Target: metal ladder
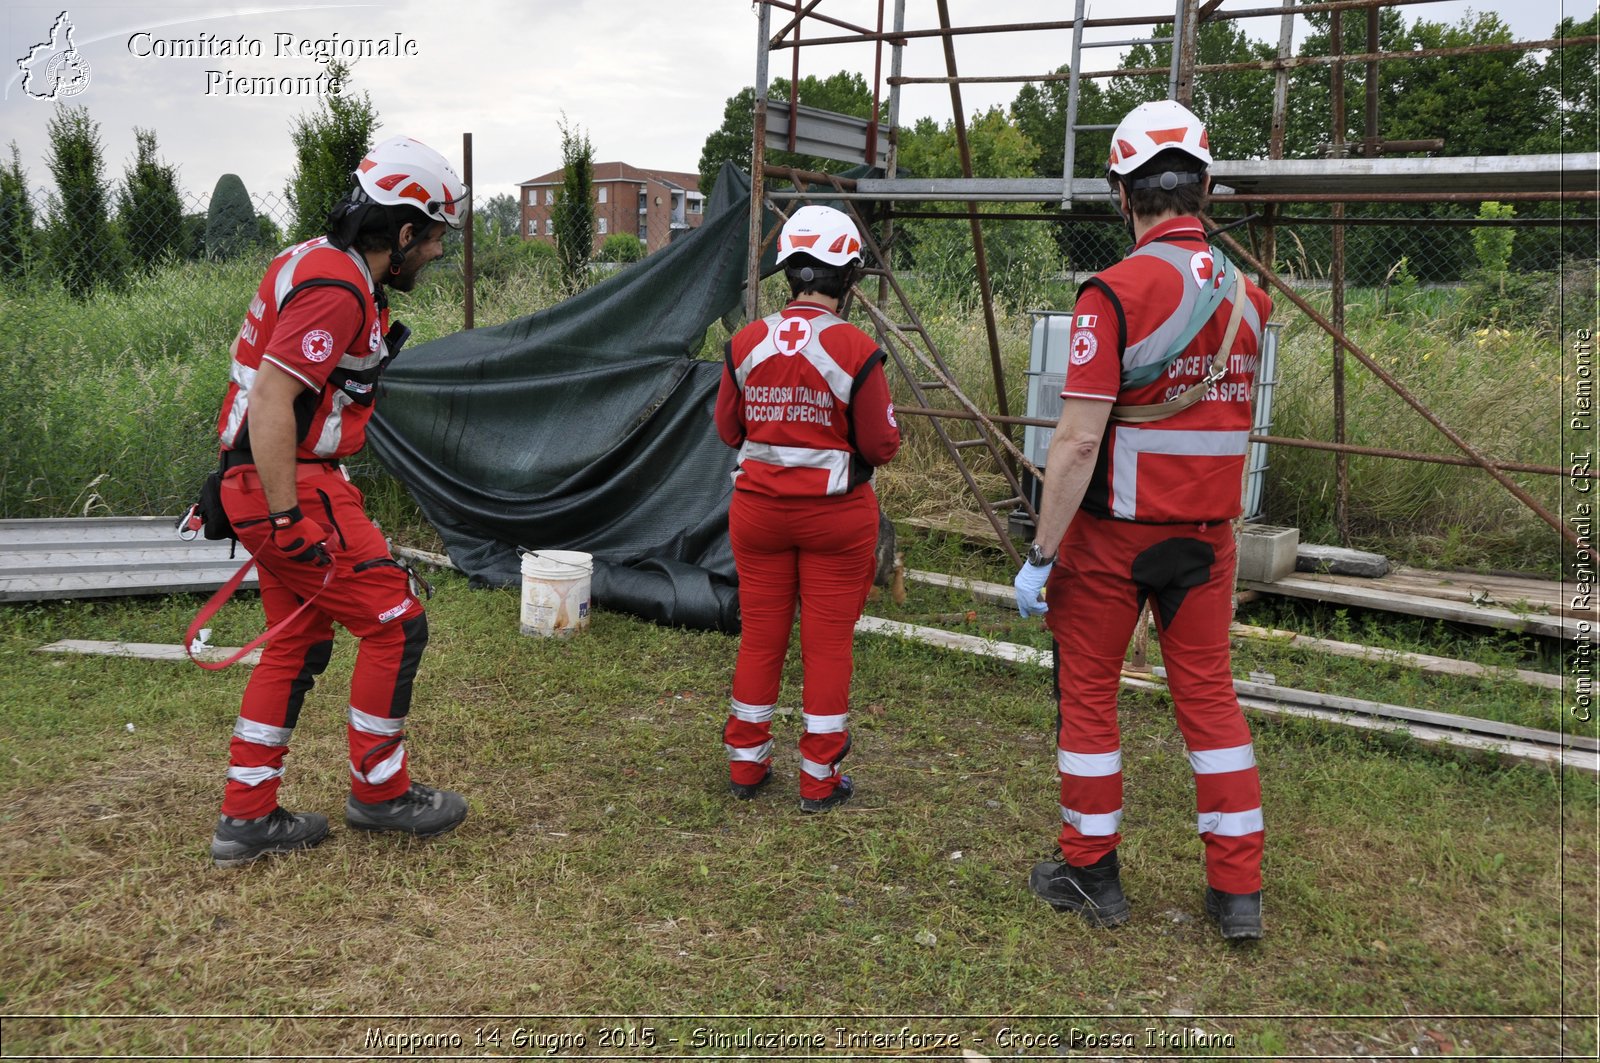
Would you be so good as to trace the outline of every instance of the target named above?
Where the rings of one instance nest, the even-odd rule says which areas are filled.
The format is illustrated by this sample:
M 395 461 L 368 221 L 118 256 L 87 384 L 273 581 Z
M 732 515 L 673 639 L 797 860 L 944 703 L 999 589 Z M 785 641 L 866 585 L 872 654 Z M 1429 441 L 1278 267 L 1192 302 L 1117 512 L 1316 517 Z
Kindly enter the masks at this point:
M 950 415 L 926 417 L 1012 563 L 1021 564 L 1021 555 L 1011 540 L 1008 509 L 1021 505 L 1029 520 L 1037 524 L 1037 514 L 1006 454 L 1035 476 L 1043 475 L 1026 457 L 1001 426 L 994 422 L 959 388 L 952 373 L 888 264 L 885 250 L 851 200 L 840 204 L 851 216 L 871 258 L 878 266 L 862 269 L 862 277 L 876 277 L 892 292 L 902 321 L 897 321 L 867 296 L 860 284 L 851 289 L 840 309 L 840 317 L 849 314 L 849 299 L 856 297 L 871 320 L 878 339 L 888 359 L 896 366 L 919 410 L 944 412 Z M 974 451 L 986 456 L 1004 480 L 1009 497 L 996 501 L 988 500 L 967 455 Z M 932 392 L 944 392 L 956 400 L 959 410 L 937 405 L 929 399 Z M 770 199 L 765 206 L 785 216 Z M 827 198 L 826 189 L 818 189 L 818 198 Z M 832 182 L 834 191 L 844 191 L 837 181 Z M 796 189 L 807 191 L 796 176 Z
M 877 267 L 864 269 L 863 276 L 877 276 L 894 295 L 902 321 L 896 322 L 857 287 L 861 306 L 872 319 L 880 343 L 906 383 L 918 410 L 951 412 L 956 417 L 930 416 L 926 418 L 957 468 L 983 514 L 993 528 L 1000 545 L 1014 564 L 1021 564 L 1021 556 L 1011 539 L 1008 510 L 1021 505 L 1030 521 L 1037 524 L 1037 513 L 1006 453 L 1035 475 L 1043 476 L 1012 441 L 1005 430 L 987 417 L 960 389 L 938 349 L 887 262 L 884 250 L 851 201 L 845 203 Z M 1010 497 L 989 501 L 967 457 L 973 451 L 985 456 L 1002 476 Z M 957 401 L 959 411 L 933 403 L 929 397 L 932 392 L 944 392 Z
M 1076 0 L 1070 65 L 1064 151 L 1062 209 L 1071 209 L 1073 200 L 1072 183 L 1077 150 L 1076 137 L 1078 132 L 1111 131 L 1117 127 L 1113 124 L 1079 124 L 1077 120 L 1079 97 L 1079 74 L 1083 49 L 1143 45 L 1171 44 L 1168 97 L 1176 99 L 1179 76 L 1179 43 L 1183 38 L 1184 25 L 1190 4 L 1189 0 L 1177 0 L 1171 37 L 1134 38 L 1111 41 L 1084 42 L 1083 37 L 1087 0 Z

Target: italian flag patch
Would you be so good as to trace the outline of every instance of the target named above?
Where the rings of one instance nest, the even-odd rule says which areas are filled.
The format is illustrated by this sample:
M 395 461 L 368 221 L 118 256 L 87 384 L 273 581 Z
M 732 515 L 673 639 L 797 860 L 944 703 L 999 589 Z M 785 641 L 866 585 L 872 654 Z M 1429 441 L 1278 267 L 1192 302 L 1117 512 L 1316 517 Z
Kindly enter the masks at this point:
M 1097 315 L 1079 315 L 1074 318 L 1074 328 L 1081 329 L 1091 329 L 1095 327 L 1097 322 Z

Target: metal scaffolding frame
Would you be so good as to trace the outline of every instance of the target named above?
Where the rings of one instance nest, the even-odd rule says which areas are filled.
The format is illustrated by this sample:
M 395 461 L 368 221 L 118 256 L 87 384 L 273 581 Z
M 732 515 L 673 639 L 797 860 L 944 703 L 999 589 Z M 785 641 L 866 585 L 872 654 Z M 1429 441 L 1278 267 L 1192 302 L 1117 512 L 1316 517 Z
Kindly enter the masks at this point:
M 1442 141 L 1385 141 L 1377 134 L 1379 62 L 1598 44 L 1600 36 L 1384 53 L 1377 47 L 1380 9 L 1431 3 L 1438 0 L 1350 0 L 1220 11 L 1221 0 L 1175 0 L 1174 14 L 1088 19 L 1079 0 L 1073 20 L 957 26 L 950 20 L 948 0 L 936 0 L 938 26 L 908 30 L 904 0 L 877 0 L 875 29 L 853 24 L 818 11 L 824 0 L 754 0 L 758 8 L 750 240 L 745 308 L 748 320 L 758 318 L 763 210 L 813 198 L 845 202 L 878 258 L 876 302 L 859 285 L 852 293 L 871 317 L 880 341 L 907 381 L 916 405 L 902 411 L 928 418 L 1014 562 L 1018 558 L 1000 509 L 1015 504 L 1037 517 L 1018 481 L 1018 463 L 1037 476 L 1009 433 L 1020 425 L 1054 428 L 1053 422 L 1010 414 L 979 209 L 982 202 L 1106 202 L 1111 197 L 1104 180 L 1072 178 L 1077 132 L 1079 79 L 1166 74 L 1172 98 L 1189 103 L 1197 73 L 1257 70 L 1275 74 L 1270 144 L 1266 160 L 1218 160 L 1213 163 L 1214 203 L 1237 202 L 1260 207 L 1257 255 L 1226 234 L 1218 239 L 1266 285 L 1277 289 L 1332 338 L 1334 363 L 1334 440 L 1324 441 L 1252 435 L 1256 442 L 1332 451 L 1336 464 L 1336 525 L 1347 542 L 1350 454 L 1479 467 L 1576 547 L 1576 533 L 1506 475 L 1512 472 L 1572 477 L 1573 470 L 1491 459 L 1443 421 L 1344 333 L 1344 207 L 1349 203 L 1524 201 L 1591 201 L 1600 197 L 1600 153 L 1487 157 L 1381 158 L 1384 153 L 1440 150 Z M 998 410 L 988 414 L 960 393 L 880 252 L 892 234 L 896 203 L 964 202 L 969 223 Z M 961 94 L 963 84 L 1069 81 L 1062 178 L 987 178 L 974 175 Z M 1359 361 L 1461 452 L 1461 457 L 1352 446 L 1346 442 L 1345 354 Z M 947 84 L 963 177 L 949 179 L 899 178 L 896 157 L 901 86 L 915 84 Z M 1332 314 L 1321 315 L 1271 270 L 1280 204 L 1330 203 Z M 867 121 L 806 108 L 798 96 L 801 48 L 865 43 L 874 45 L 872 118 Z M 958 36 L 1072 30 L 1070 73 L 964 76 L 958 72 L 954 44 Z M 1319 65 L 1330 69 L 1332 134 L 1324 160 L 1283 160 L 1289 71 Z M 1083 47 L 1085 28 L 1174 26 L 1172 37 L 1114 43 L 1176 42 L 1172 66 L 1079 72 Z M 1202 22 L 1279 15 L 1281 33 L 1275 60 L 1197 65 L 1197 33 Z M 766 165 L 768 147 L 878 166 L 886 176 L 851 180 Z M 1293 17 L 1316 12 L 1329 13 L 1331 54 L 1309 58 L 1290 55 Z M 1349 63 L 1366 67 L 1364 137 L 1345 142 L 1344 70 Z M 980 447 L 1002 472 L 1017 497 L 994 503 L 983 497 L 965 454 Z M 903 76 L 904 51 L 915 40 L 940 41 L 947 73 L 934 77 Z M 768 99 L 769 55 L 789 49 L 791 99 L 775 108 Z M 1342 54 L 1344 14 L 1365 14 L 1366 52 Z M 966 420 L 979 430 L 975 439 L 953 439 L 945 423 Z M 857 205 L 875 205 L 876 239 Z M 930 400 L 935 392 L 953 397 L 960 409 L 941 408 Z M 808 22 L 847 32 L 804 36 Z M 768 178 L 788 178 L 790 189 L 770 187 Z M 889 77 L 883 78 L 885 45 L 889 47 Z M 787 19 L 774 34 L 774 12 Z

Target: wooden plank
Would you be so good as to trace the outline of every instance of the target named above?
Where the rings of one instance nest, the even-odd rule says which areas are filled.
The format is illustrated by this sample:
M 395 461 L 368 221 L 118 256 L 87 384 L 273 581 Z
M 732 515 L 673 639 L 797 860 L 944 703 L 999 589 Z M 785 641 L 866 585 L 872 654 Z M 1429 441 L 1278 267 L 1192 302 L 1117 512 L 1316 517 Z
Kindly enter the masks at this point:
M 1521 669 L 1497 669 L 1465 661 L 1423 654 L 1386 650 L 1354 644 L 1316 638 L 1286 631 L 1275 631 L 1236 623 L 1230 626 L 1230 634 L 1242 637 L 1284 642 L 1295 647 L 1338 655 L 1372 659 L 1413 667 L 1426 672 L 1490 678 L 1513 675 L 1519 680 L 1541 687 L 1561 689 L 1561 676 Z M 1014 602 L 1013 590 L 1009 586 L 918 570 L 907 570 L 907 578 L 915 582 L 969 591 L 976 599 L 1009 605 Z
M 181 543 L 176 545 L 128 543 L 53 549 L 41 549 L 0 554 L 0 576 L 26 571 L 46 569 L 55 572 L 134 570 L 143 567 L 175 567 L 200 564 L 229 565 L 236 569 L 248 559 L 248 553 L 242 550 L 230 561 L 226 545 L 221 551 L 193 550 Z
M 1304 573 L 1304 578 L 1348 586 L 1391 587 L 1406 592 L 1469 604 L 1498 605 L 1504 607 L 1525 603 L 1532 611 L 1572 613 L 1570 596 L 1563 594 L 1561 584 L 1555 581 L 1497 577 L 1479 577 L 1468 574 L 1441 573 L 1412 569 L 1399 569 L 1377 579 L 1327 573 Z
M 1463 729 L 1489 735 L 1527 741 L 1546 742 L 1559 739 L 1558 733 L 1503 722 L 1321 693 L 1244 680 L 1234 680 L 1236 694 L 1266 700 L 1285 700 L 1293 704 L 1387 718 L 1449 729 Z M 1571 748 L 1600 752 L 1600 739 L 1572 734 L 1565 736 L 1566 744 Z M 1153 674 L 1165 679 L 1165 669 L 1157 667 Z
M 1532 613 L 1516 613 L 1503 607 L 1486 605 L 1472 606 L 1383 587 L 1383 581 L 1348 577 L 1319 577 L 1298 573 L 1271 583 L 1239 581 L 1241 588 L 1260 592 L 1322 601 L 1559 638 L 1576 638 L 1579 632 L 1578 621 L 1571 618 Z M 1351 579 L 1366 586 L 1353 586 L 1332 582 L 1333 579 Z
M 1501 756 L 1508 759 L 1573 769 L 1600 775 L 1600 752 L 1560 746 L 1563 737 L 1570 741 L 1577 737 L 1516 727 L 1544 739 L 1540 742 L 1516 737 L 1487 735 L 1458 729 L 1493 722 L 1429 713 L 1448 720 L 1448 726 L 1313 705 L 1287 702 L 1287 696 L 1308 693 L 1272 686 L 1270 697 L 1255 693 L 1241 693 L 1241 706 L 1265 713 L 1326 722 L 1401 735 L 1429 744 L 1451 745 Z M 1049 667 L 1050 656 L 1032 648 L 864 616 L 856 629 L 862 633 L 893 635 L 949 649 L 1015 662 Z M 1164 684 L 1124 674 L 1120 685 L 1131 690 L 1164 691 Z M 1380 706 L 1386 709 L 1423 713 L 1400 706 Z M 1235 688 L 1263 686 L 1236 682 Z
M 188 662 L 189 658 L 181 644 L 160 644 L 87 640 L 61 640 L 38 648 L 36 652 L 126 657 L 162 661 Z M 237 652 L 237 647 L 207 647 L 200 651 L 199 656 L 205 661 L 220 661 Z M 235 663 L 252 666 L 259 663 L 262 651 L 257 648 Z
M 1051 653 L 1016 644 L 948 631 L 942 629 L 899 622 L 871 616 L 862 616 L 854 629 L 860 633 L 875 634 L 906 638 L 936 646 L 1019 663 L 1049 667 L 1051 663 Z
M 74 597 L 107 597 L 146 594 L 170 594 L 214 591 L 225 583 L 236 571 L 238 565 L 224 566 L 184 565 L 169 569 L 149 569 L 118 574 L 86 573 L 55 575 L 44 573 L 0 577 L 0 602 L 52 599 Z M 247 589 L 256 589 L 257 583 L 253 572 L 243 585 Z
M 1529 685 L 1560 690 L 1564 681 L 1560 675 L 1515 668 L 1498 668 L 1456 659 L 1317 638 L 1289 631 L 1233 623 L 1229 629 L 1232 636 L 1281 644 L 1289 647 L 1416 668 L 1425 672 L 1489 679 L 1514 678 Z
M 920 529 L 952 535 L 983 544 L 993 544 L 1001 541 L 993 526 L 981 515 L 962 512 L 953 512 L 942 520 L 927 518 L 900 518 L 897 523 Z
M 971 593 L 976 599 L 1014 605 L 1015 599 L 1013 587 L 980 580 L 919 570 L 907 570 L 906 578 L 913 581 L 935 586 L 965 590 Z
M 1425 743 L 1456 746 L 1479 752 L 1497 754 L 1509 760 L 1568 768 L 1600 776 L 1600 754 L 1579 750 L 1570 750 L 1507 739 L 1496 739 L 1418 724 L 1409 724 L 1296 705 L 1286 705 L 1263 699 L 1240 696 L 1241 706 L 1265 713 L 1321 721 L 1363 729 L 1403 735 Z

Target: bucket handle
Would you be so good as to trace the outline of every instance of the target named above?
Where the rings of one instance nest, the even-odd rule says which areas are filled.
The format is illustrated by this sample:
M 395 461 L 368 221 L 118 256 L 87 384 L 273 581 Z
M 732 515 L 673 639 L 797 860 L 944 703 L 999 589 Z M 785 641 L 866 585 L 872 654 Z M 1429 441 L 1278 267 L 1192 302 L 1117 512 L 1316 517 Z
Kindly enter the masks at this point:
M 533 556 L 547 564 L 568 569 L 575 573 L 582 574 L 585 570 L 584 566 L 548 557 L 540 551 L 521 547 L 516 547 L 518 557 Z M 589 569 L 592 571 L 592 554 Z

